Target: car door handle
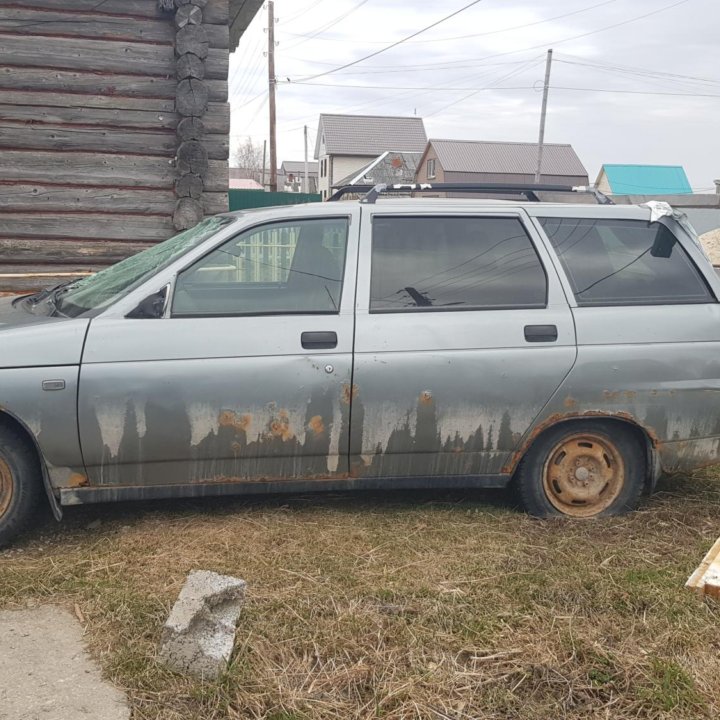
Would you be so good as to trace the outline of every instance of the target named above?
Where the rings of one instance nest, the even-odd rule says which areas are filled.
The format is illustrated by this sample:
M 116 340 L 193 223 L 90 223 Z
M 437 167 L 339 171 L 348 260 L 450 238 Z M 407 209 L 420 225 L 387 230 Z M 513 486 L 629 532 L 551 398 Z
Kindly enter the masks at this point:
M 558 333 L 556 325 L 528 325 L 524 327 L 524 337 L 527 342 L 553 342 L 557 341 Z
M 303 348 L 308 349 L 331 349 L 337 347 L 337 333 L 333 331 L 320 331 L 316 332 L 303 332 L 301 335 L 301 343 Z

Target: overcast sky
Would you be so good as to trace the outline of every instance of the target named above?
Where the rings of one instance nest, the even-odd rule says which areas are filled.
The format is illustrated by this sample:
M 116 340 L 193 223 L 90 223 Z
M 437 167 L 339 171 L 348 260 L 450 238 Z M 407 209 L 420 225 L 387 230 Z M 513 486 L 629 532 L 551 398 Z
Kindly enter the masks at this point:
M 428 137 L 480 140 L 537 141 L 546 49 L 554 49 L 546 135 L 546 142 L 572 143 L 593 181 L 602 163 L 682 164 L 695 190 L 709 190 L 720 175 L 720 4 L 719 0 L 484 0 L 415 38 L 346 69 L 328 72 L 379 50 L 466 6 L 471 0 L 275 0 L 278 129 L 278 162 L 303 159 L 303 125 L 308 124 L 311 160 L 320 112 L 380 115 L 417 115 L 424 118 Z M 233 148 L 249 135 L 260 147 L 268 135 L 266 10 L 260 10 L 230 60 Z

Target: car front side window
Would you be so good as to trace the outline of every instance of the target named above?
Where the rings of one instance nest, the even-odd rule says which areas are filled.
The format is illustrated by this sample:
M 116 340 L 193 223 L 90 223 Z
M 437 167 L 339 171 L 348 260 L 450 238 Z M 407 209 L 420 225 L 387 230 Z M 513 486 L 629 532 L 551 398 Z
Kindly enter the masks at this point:
M 253 315 L 272 314 L 338 314 L 341 300 L 348 229 L 348 218 L 325 218 L 321 219 L 292 220 L 259 226 L 246 231 L 226 242 L 179 274 L 176 284 L 172 308 L 172 317 Z

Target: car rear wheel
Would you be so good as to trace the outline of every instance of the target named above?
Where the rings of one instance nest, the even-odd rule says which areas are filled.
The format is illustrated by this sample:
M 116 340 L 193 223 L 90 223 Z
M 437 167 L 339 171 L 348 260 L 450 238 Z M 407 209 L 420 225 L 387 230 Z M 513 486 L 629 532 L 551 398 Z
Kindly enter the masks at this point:
M 26 527 L 39 500 L 42 479 L 36 454 L 27 439 L 11 428 L 0 428 L 0 547 L 4 546 Z
M 630 511 L 636 507 L 644 486 L 645 464 L 643 448 L 635 433 L 622 425 L 600 421 L 588 421 L 568 424 L 550 430 L 538 439 L 520 463 L 516 474 L 515 481 L 522 503 L 530 514 L 541 517 L 564 516 L 575 518 L 587 518 L 612 515 Z

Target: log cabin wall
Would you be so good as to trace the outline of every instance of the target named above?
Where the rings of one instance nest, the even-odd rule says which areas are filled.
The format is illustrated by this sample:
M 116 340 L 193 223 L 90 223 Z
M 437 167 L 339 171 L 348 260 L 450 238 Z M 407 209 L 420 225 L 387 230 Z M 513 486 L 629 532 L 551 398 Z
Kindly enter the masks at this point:
M 228 104 L 229 0 L 129 0 L 0 0 L 0 291 L 24 291 L 94 272 L 194 224 L 203 215 L 227 211 L 229 108 Z

